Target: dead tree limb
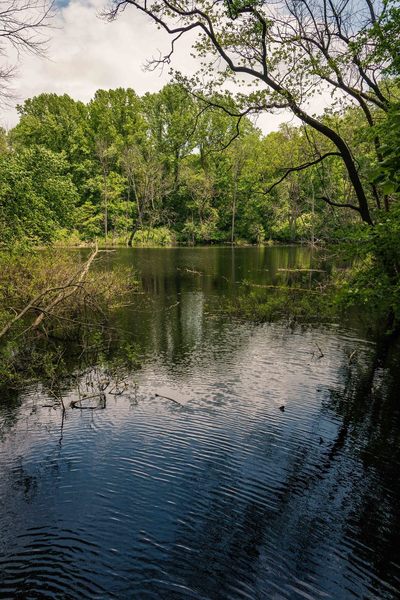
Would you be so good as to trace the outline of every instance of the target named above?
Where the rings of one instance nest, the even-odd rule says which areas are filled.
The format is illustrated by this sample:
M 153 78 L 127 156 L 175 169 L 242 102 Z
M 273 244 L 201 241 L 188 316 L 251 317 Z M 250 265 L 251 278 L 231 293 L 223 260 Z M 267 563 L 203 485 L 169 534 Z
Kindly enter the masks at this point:
M 66 287 L 70 287 L 78 284 L 82 282 L 84 278 L 87 274 L 93 261 L 97 255 L 99 251 L 97 241 L 95 247 L 79 276 L 77 282 L 74 282 L 76 275 L 69 281 Z M 50 311 L 65 298 L 64 290 L 45 307 L 45 312 L 41 312 L 35 320 L 31 326 L 30 329 L 34 330 L 39 326 L 45 317 L 46 312 Z
M 182 406 L 182 404 L 178 401 L 172 398 L 161 394 L 155 393 L 155 397 L 163 398 L 173 402 L 174 403 L 180 406 Z
M 0 339 L 6 335 L 17 321 L 23 317 L 31 310 L 39 310 L 40 313 L 28 330 L 35 329 L 41 324 L 46 315 L 48 315 L 54 307 L 67 297 L 76 291 L 81 285 L 84 278 L 87 274 L 93 261 L 99 253 L 97 242 L 95 247 L 89 258 L 82 268 L 68 281 L 66 285 L 46 289 L 35 297 L 18 313 L 6 324 L 0 332 Z M 59 292 L 53 300 L 43 308 L 37 306 L 37 303 L 47 295 L 57 291 Z M 67 296 L 66 290 L 71 290 Z

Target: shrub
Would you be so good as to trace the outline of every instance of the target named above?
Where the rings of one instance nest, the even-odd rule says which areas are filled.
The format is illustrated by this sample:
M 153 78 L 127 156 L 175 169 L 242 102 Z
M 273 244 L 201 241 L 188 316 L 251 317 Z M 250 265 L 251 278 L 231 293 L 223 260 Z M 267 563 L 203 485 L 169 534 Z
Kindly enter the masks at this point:
M 166 227 L 161 227 L 157 228 L 147 228 L 138 230 L 135 234 L 133 238 L 133 246 L 172 246 L 175 242 L 175 238 L 173 233 Z

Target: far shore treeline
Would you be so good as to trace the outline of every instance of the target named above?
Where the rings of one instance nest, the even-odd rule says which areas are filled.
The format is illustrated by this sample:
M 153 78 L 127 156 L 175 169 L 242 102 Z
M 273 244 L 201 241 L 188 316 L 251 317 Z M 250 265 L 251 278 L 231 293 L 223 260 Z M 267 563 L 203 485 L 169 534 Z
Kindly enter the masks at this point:
M 341 239 L 360 229 L 360 214 L 350 208 L 334 208 L 328 200 L 351 205 L 354 193 L 342 161 L 331 142 L 306 126 L 282 125 L 278 131 L 265 135 L 247 118 L 235 118 L 235 105 L 217 97 L 208 103 L 191 95 L 179 84 L 168 84 L 160 92 L 138 96 L 133 89 L 98 90 L 91 101 L 85 104 L 66 95 L 43 94 L 27 100 L 18 109 L 21 120 L 10 132 L 0 131 L 0 239 L 3 247 L 24 243 L 40 245 L 49 243 L 76 244 L 104 238 L 107 243 L 164 245 L 174 243 L 262 243 L 268 240 L 291 242 Z M 350 147 L 366 190 L 373 219 L 378 222 L 392 207 L 397 196 L 400 178 L 394 165 L 400 128 L 400 106 L 394 102 L 389 113 L 375 109 L 375 129 L 368 125 L 360 108 L 350 106 L 326 113 L 321 119 L 339 132 Z M 384 160 L 378 160 L 374 140 L 379 133 Z M 315 161 L 315 155 L 326 158 L 307 168 L 297 168 Z

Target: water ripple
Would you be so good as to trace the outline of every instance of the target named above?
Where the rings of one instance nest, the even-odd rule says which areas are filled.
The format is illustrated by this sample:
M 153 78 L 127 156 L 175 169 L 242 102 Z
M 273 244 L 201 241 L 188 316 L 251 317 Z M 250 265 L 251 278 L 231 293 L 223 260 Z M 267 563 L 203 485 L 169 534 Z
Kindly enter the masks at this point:
M 385 397 L 378 396 L 383 386 L 378 386 L 368 400 L 348 379 L 348 351 L 357 348 L 357 364 L 366 366 L 373 347 L 344 328 L 331 327 L 290 330 L 280 325 L 251 326 L 203 316 L 204 295 L 189 278 L 187 295 L 180 293 L 179 310 L 188 317 L 180 329 L 175 322 L 173 332 L 184 337 L 174 355 L 169 337 L 145 362 L 140 373 L 131 378 L 126 394 L 108 398 L 106 410 L 90 411 L 68 410 L 62 420 L 60 411 L 40 407 L 46 400 L 39 390 L 28 389 L 12 419 L 9 410 L 0 411 L 0 598 L 121 599 L 271 600 L 286 599 L 394 599 L 400 596 L 400 492 L 397 475 L 400 464 L 395 430 L 397 412 L 385 413 Z M 382 438 L 376 438 L 370 420 L 379 420 Z M 136 327 L 139 331 L 147 307 L 143 305 Z M 316 344 L 323 349 L 323 358 L 315 354 Z M 174 296 L 162 300 L 172 307 Z M 66 401 L 76 397 L 71 389 Z

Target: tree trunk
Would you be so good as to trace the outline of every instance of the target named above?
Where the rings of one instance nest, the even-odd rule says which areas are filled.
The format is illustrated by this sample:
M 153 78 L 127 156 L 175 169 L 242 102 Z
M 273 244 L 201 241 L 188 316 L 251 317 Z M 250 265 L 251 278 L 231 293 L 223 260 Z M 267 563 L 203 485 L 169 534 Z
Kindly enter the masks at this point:
M 354 161 L 349 148 L 341 136 L 332 129 L 306 113 L 293 103 L 290 108 L 296 116 L 305 123 L 322 134 L 333 142 L 338 150 L 344 163 L 350 180 L 358 201 L 358 211 L 363 221 L 372 226 L 373 224 L 370 214 L 367 198 Z
M 235 235 L 235 221 L 236 211 L 237 189 L 237 176 L 235 175 L 234 185 L 233 192 L 232 211 L 231 230 L 231 241 L 232 245 L 234 243 Z

